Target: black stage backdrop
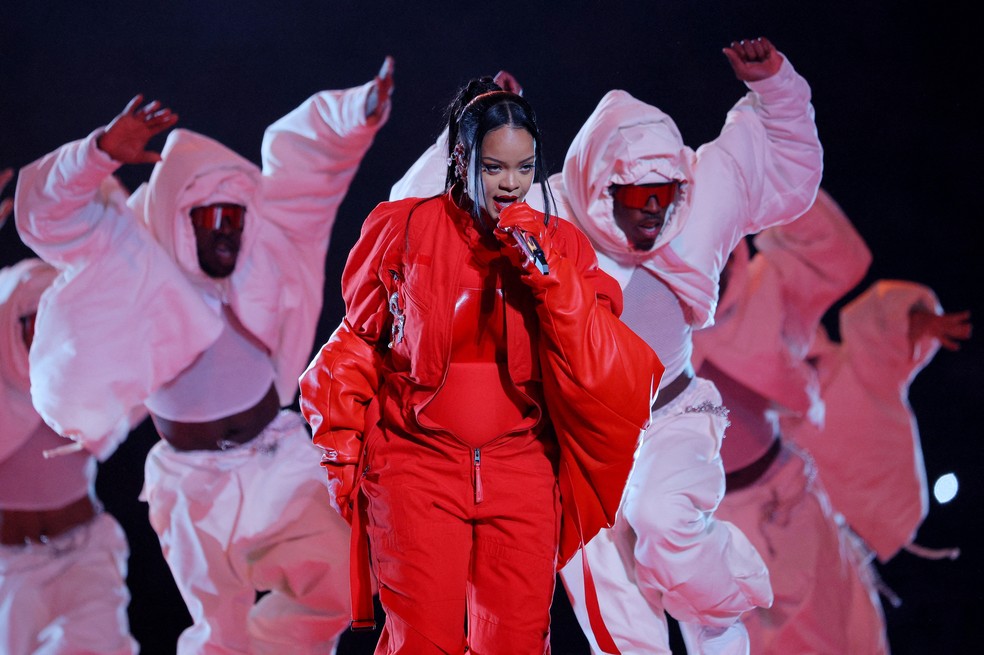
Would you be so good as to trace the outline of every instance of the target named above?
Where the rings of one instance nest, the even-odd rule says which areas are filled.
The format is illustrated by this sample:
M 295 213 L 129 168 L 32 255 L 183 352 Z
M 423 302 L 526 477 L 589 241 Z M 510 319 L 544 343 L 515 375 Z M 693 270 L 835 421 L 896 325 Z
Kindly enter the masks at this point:
M 325 303 L 317 346 L 340 320 L 339 275 L 363 219 L 441 129 L 440 112 L 456 87 L 473 76 L 507 69 L 518 78 L 538 113 L 545 136 L 547 168 L 558 171 L 571 138 L 606 90 L 620 87 L 670 113 L 693 148 L 719 132 L 726 112 L 744 91 L 719 50 L 733 39 L 767 35 L 810 82 L 825 156 L 824 185 L 854 221 L 875 255 L 869 275 L 855 293 L 877 278 L 912 279 L 933 287 L 948 310 L 969 309 L 982 318 L 980 204 L 982 131 L 970 96 L 981 82 L 977 24 L 951 3 L 747 0 L 520 3 L 302 1 L 57 2 L 40 0 L 30 3 L 4 2 L 0 10 L 0 166 L 17 168 L 109 121 L 138 92 L 161 100 L 179 113 L 181 126 L 207 134 L 257 162 L 263 128 L 317 90 L 353 86 L 372 78 L 387 53 L 396 57 L 396 86 L 392 115 L 364 161 L 338 216 L 328 259 Z M 972 623 L 982 602 L 980 427 L 974 428 L 973 412 L 981 408 L 984 359 L 979 336 L 957 353 L 941 352 L 913 384 L 910 399 L 919 419 L 929 480 L 954 471 L 963 485 L 957 498 L 946 506 L 934 502 L 917 540 L 928 546 L 961 546 L 959 561 L 926 562 L 903 552 L 879 570 L 904 603 L 887 611 L 893 649 L 896 654 L 968 652 Z M 189 621 L 146 519 L 146 506 L 138 501 L 144 456 L 157 437 L 144 423 L 101 469 L 98 491 L 130 536 L 131 625 L 146 654 L 173 653 L 176 636 Z M 557 599 L 553 629 L 555 654 L 588 652 L 564 600 Z M 0 234 L 0 264 L 7 265 L 29 255 L 10 221 Z M 346 635 L 339 653 L 370 653 L 372 640 Z M 124 168 L 120 177 L 132 189 L 148 177 L 150 166 Z

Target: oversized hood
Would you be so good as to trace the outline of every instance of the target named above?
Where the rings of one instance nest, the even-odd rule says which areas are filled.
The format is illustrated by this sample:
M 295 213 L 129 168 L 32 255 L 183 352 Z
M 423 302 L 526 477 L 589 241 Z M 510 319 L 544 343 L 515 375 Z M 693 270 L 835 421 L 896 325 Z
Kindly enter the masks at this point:
M 33 258 L 23 260 L 12 266 L 0 270 L 0 423 L 2 430 L 0 437 L 0 462 L 21 445 L 34 432 L 41 420 L 31 403 L 28 352 L 23 340 L 20 318 L 36 312 L 43 292 L 50 286 L 57 274 L 54 268 L 38 259 Z
M 163 160 L 157 164 L 146 187 L 139 190 L 130 205 L 146 223 L 155 239 L 191 279 L 204 282 L 210 280 L 199 268 L 195 239 L 188 212 L 192 207 L 223 202 L 239 204 L 247 207 L 246 219 L 239 258 L 243 260 L 247 259 L 255 241 L 256 221 L 251 221 L 250 209 L 259 183 L 261 172 L 259 167 L 218 142 L 189 130 L 175 129 L 169 135 L 161 154 Z
M 562 179 L 571 219 L 575 220 L 599 250 L 622 265 L 637 265 L 649 260 L 660 247 L 674 238 L 682 228 L 680 208 L 687 204 L 696 156 L 694 151 L 686 146 L 673 120 L 662 111 L 638 100 L 623 90 L 613 90 L 606 94 L 575 137 L 568 151 L 563 168 Z M 666 222 L 652 249 L 647 252 L 636 251 L 630 245 L 625 235 L 614 222 L 613 201 L 608 189 L 612 185 L 655 183 L 674 181 L 680 182 L 680 192 L 667 214 Z

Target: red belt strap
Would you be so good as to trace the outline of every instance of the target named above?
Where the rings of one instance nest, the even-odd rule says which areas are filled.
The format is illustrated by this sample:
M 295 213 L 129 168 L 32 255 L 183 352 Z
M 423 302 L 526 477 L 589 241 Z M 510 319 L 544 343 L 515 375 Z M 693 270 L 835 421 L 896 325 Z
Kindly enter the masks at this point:
M 585 603 L 588 614 L 590 628 L 601 650 L 612 655 L 620 655 L 620 652 L 605 624 L 600 609 L 596 588 L 591 574 L 586 552 L 584 548 L 585 544 L 579 505 L 573 503 L 575 509 L 573 518 L 575 522 L 581 545 L 581 554 L 585 595 Z
M 367 530 L 367 499 L 357 488 L 351 528 L 350 551 L 350 576 L 352 620 L 349 627 L 353 631 L 375 631 L 376 625 L 374 610 L 369 555 L 369 542 Z
M 596 590 L 590 570 L 586 553 L 582 545 L 581 554 L 584 584 L 585 588 L 585 602 L 591 628 L 597 642 L 602 651 L 614 655 L 620 655 L 620 652 L 605 624 L 601 612 Z

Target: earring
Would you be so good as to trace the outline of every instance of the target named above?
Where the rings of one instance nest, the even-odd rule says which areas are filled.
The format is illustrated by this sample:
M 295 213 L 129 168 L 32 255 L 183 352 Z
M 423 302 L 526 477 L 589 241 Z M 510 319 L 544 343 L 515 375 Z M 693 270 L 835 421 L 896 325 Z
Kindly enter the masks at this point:
M 460 179 L 464 179 L 466 176 L 466 168 L 464 156 L 464 146 L 459 142 L 453 150 L 452 155 L 453 163 L 455 166 L 456 174 Z

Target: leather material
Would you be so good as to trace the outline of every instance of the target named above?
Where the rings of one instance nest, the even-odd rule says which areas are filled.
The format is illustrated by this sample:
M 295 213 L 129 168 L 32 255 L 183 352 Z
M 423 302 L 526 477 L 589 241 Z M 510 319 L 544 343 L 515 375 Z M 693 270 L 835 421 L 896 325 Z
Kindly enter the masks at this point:
M 501 213 L 494 233 L 496 237 L 502 244 L 502 252 L 519 268 L 525 272 L 530 273 L 537 270 L 517 243 L 512 233 L 517 230 L 535 238 L 549 265 L 551 258 L 551 247 L 549 230 L 544 220 L 544 214 L 534 209 L 524 202 L 519 202 L 506 207 Z
M 0 544 L 11 546 L 22 546 L 28 543 L 44 543 L 76 527 L 92 520 L 101 511 L 101 506 L 97 506 L 89 496 L 84 496 L 60 508 L 45 510 L 0 510 Z
M 557 566 L 566 563 L 578 548 L 603 527 L 612 526 L 641 432 L 650 417 L 650 405 L 663 368 L 654 352 L 616 318 L 622 309 L 619 284 L 598 268 L 594 251 L 584 235 L 567 222 L 553 218 L 543 234 L 552 251 L 550 276 L 518 275 L 504 280 L 508 374 L 515 386 L 527 392 L 552 425 L 561 448 L 558 477 L 564 506 Z M 379 419 L 365 420 L 367 409 L 378 391 L 383 397 L 388 430 L 420 435 L 417 413 L 439 390 L 450 360 L 453 318 L 462 267 L 471 245 L 481 238 L 471 227 L 472 218 L 456 206 L 449 195 L 425 200 L 413 199 L 379 205 L 363 225 L 362 236 L 351 252 L 341 283 L 348 314 L 301 379 L 301 409 L 314 430 L 314 438 L 332 464 L 354 465 L 380 432 Z M 571 517 L 580 516 L 580 531 Z
M 536 299 L 540 323 L 539 354 L 548 409 L 561 446 L 561 489 L 566 509 L 562 524 L 559 557 L 561 566 L 602 528 L 612 527 L 642 429 L 649 419 L 651 403 L 664 369 L 652 349 L 612 315 L 602 304 L 606 293 L 621 300 L 616 281 L 599 271 L 599 281 L 612 285 L 593 284 L 575 268 L 575 257 L 555 257 L 549 276 L 524 276 Z M 570 519 L 573 503 L 581 520 L 579 530 Z M 583 248 L 592 248 L 579 232 Z
M 526 395 L 512 384 L 507 372 L 507 354 L 505 306 L 498 267 L 508 265 L 503 257 L 499 256 L 488 268 L 473 258 L 462 272 L 461 286 L 454 304 L 451 352 L 444 385 L 418 415 L 424 427 L 448 430 L 457 438 L 473 448 L 480 448 L 504 435 L 532 429 L 535 423 L 534 416 L 539 413 Z
M 314 443 L 323 449 L 322 463 L 327 473 L 332 505 L 348 523 L 352 521 L 351 501 L 357 478 L 356 474 L 362 452 L 362 436 L 366 430 L 366 410 L 379 388 L 378 367 L 379 357 L 372 347 L 355 335 L 350 325 L 343 321 L 300 378 L 300 406 L 302 413 L 312 429 Z

